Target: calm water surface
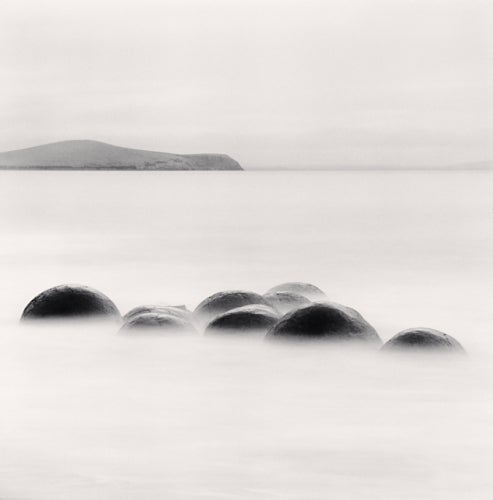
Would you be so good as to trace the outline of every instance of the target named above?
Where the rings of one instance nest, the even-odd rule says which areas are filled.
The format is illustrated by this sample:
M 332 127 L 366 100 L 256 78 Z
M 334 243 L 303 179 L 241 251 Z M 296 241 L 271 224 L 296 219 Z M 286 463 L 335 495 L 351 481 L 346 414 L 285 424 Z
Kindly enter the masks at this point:
M 307 172 L 114 172 L 1 172 L 0 177 L 0 329 L 0 499 L 56 500 L 187 499 L 196 498 L 320 500 L 443 499 L 488 499 L 492 497 L 493 425 L 493 339 L 492 277 L 493 264 L 493 174 L 485 172 Z M 118 337 L 114 324 L 19 326 L 17 320 L 25 304 L 42 289 L 64 282 L 89 284 L 109 295 L 123 311 L 142 303 L 186 304 L 193 308 L 203 297 L 225 288 L 244 288 L 262 292 L 284 280 L 310 280 L 325 290 L 330 299 L 357 308 L 386 339 L 403 328 L 426 325 L 455 335 L 470 353 L 467 359 L 403 358 L 329 347 L 277 346 L 254 340 L 195 338 L 130 339 Z

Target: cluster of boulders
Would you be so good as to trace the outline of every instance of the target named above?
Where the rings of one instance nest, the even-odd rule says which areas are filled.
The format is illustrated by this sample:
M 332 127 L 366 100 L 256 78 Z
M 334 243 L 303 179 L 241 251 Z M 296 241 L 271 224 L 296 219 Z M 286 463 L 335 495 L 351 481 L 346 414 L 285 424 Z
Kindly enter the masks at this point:
M 350 342 L 379 347 L 384 351 L 409 350 L 463 352 L 462 346 L 451 335 L 429 328 L 415 328 L 399 332 L 383 345 L 377 331 L 355 309 L 329 301 L 323 291 L 310 283 L 290 282 L 272 288 L 263 295 L 249 291 L 237 290 L 219 292 L 204 299 L 192 312 L 182 305 L 178 306 L 147 305 L 135 307 L 122 317 L 116 305 L 106 296 L 97 290 L 77 285 L 63 285 L 51 288 L 39 294 L 25 307 L 21 320 L 72 318 L 115 318 L 124 323 L 118 332 L 128 334 L 183 332 L 194 333 L 235 335 L 244 334 L 261 334 L 267 339 L 302 341 L 327 341 Z

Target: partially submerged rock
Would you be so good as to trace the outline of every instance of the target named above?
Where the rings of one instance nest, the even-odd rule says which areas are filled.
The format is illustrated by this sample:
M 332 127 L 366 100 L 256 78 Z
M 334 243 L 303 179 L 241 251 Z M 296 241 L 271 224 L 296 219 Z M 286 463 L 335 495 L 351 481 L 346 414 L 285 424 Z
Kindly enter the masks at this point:
M 21 320 L 48 319 L 68 318 L 113 317 L 121 318 L 117 307 L 107 296 L 96 290 L 85 286 L 77 285 L 60 285 L 44 291 L 31 300 L 22 313 Z
M 311 300 L 304 296 L 293 292 L 271 292 L 273 293 L 268 293 L 263 296 L 269 305 L 277 311 L 282 315 L 306 305 L 310 304 Z
M 268 330 L 279 320 L 279 314 L 270 307 L 262 305 L 249 305 L 233 309 L 217 316 L 208 324 L 205 333 L 230 333 L 234 334 L 255 333 L 264 333 Z
M 267 332 L 267 338 L 294 340 L 353 341 L 358 341 L 369 343 L 381 344 L 381 341 L 375 329 L 354 309 L 336 303 L 315 303 L 295 310 L 287 314 L 272 328 Z
M 429 328 L 413 328 L 399 332 L 383 345 L 382 351 L 426 351 L 461 352 L 465 352 L 462 346 L 456 339 L 449 335 L 440 331 Z
M 123 320 L 126 322 L 135 317 L 143 314 L 150 313 L 157 313 L 173 315 L 184 319 L 190 321 L 193 319 L 193 314 L 187 310 L 185 306 L 172 306 L 150 305 L 141 305 L 143 306 L 138 306 L 132 309 L 123 316 Z
M 267 294 L 270 294 L 278 292 L 285 292 L 294 293 L 305 297 L 313 301 L 321 301 L 326 300 L 326 296 L 324 292 L 319 288 L 314 285 L 309 283 L 299 282 L 288 282 L 276 286 L 268 290 Z
M 192 324 L 187 320 L 174 315 L 156 312 L 147 312 L 133 317 L 126 321 L 119 331 L 122 333 L 137 333 L 141 332 L 154 333 L 192 333 L 196 331 Z
M 239 307 L 256 304 L 259 305 L 269 305 L 261 295 L 253 292 L 240 290 L 231 290 L 229 291 L 223 291 L 213 294 L 202 301 L 196 308 L 193 315 L 203 324 L 207 324 L 215 317 L 220 314 Z

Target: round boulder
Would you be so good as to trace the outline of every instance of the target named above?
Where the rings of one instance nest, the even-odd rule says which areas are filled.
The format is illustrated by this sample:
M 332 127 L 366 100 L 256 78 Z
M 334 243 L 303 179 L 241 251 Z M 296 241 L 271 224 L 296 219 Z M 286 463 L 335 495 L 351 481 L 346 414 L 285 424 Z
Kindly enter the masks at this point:
M 263 305 L 268 306 L 268 304 L 262 296 L 254 292 L 238 290 L 231 291 L 222 291 L 214 294 L 203 300 L 196 308 L 194 312 L 195 317 L 203 324 L 207 324 L 215 317 L 232 309 L 248 305 Z
M 313 284 L 301 282 L 288 282 L 276 286 L 267 291 L 266 294 L 270 294 L 278 292 L 287 292 L 296 294 L 301 295 L 313 301 L 321 301 L 326 300 L 326 296 L 324 292 Z
M 381 341 L 375 329 L 354 309 L 334 303 L 315 303 L 295 310 L 287 314 L 272 328 L 267 332 L 267 338 L 273 338 L 291 340 L 310 340 L 349 341 L 363 341 L 369 343 L 381 344 Z
M 120 318 L 120 313 L 117 307 L 107 296 L 96 290 L 85 286 L 75 285 L 60 285 L 44 291 L 31 300 L 25 308 L 20 320 L 45 319 L 70 318 L 115 317 Z
M 456 339 L 449 335 L 440 331 L 428 328 L 414 328 L 399 332 L 383 345 L 382 351 L 428 351 L 459 352 L 465 352 L 462 346 Z
M 195 332 L 195 329 L 191 323 L 187 320 L 174 315 L 155 312 L 147 312 L 135 316 L 124 323 L 120 330 L 121 333 L 136 333 L 140 332 L 153 333 L 191 333 Z
M 149 305 L 141 305 L 143 306 L 138 306 L 132 309 L 123 316 L 123 320 L 126 322 L 135 317 L 143 314 L 150 313 L 157 313 L 173 315 L 184 319 L 188 321 L 192 321 L 193 316 L 191 312 L 187 310 L 185 306 L 171 306 Z
M 268 330 L 279 320 L 279 314 L 270 307 L 262 305 L 249 305 L 233 309 L 217 316 L 208 324 L 205 333 L 227 333 L 238 334 L 251 333 L 264 333 Z
M 296 293 L 290 292 L 274 292 L 272 293 L 268 293 L 264 295 L 264 298 L 271 307 L 277 311 L 282 315 L 306 305 L 310 304 L 311 300 L 304 296 Z

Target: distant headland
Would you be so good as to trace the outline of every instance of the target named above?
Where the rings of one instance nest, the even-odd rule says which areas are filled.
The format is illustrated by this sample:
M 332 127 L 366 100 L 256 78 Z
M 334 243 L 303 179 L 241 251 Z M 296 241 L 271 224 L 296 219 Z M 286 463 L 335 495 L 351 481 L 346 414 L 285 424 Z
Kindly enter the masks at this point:
M 149 170 L 153 171 L 160 170 L 243 170 L 239 163 L 227 155 L 219 154 L 176 154 L 135 149 L 116 146 L 93 140 L 70 140 L 0 153 L 0 170 L 136 170 L 140 171 Z

